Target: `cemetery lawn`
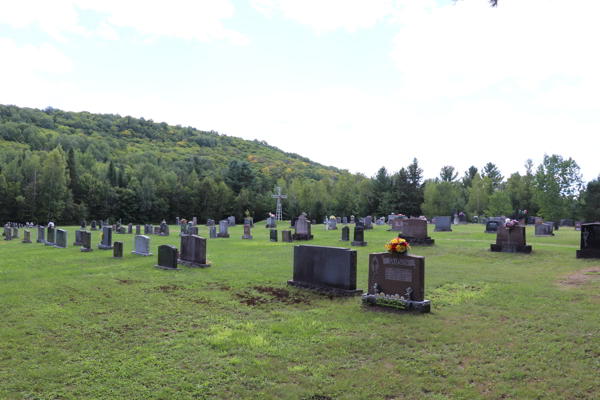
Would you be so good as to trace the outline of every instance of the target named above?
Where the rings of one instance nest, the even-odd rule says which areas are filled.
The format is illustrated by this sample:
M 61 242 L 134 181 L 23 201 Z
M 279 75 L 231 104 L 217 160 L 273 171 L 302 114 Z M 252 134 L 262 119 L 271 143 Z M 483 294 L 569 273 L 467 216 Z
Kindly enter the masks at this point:
M 453 232 L 435 232 L 429 224 L 429 235 L 437 241 L 434 247 L 413 247 L 411 254 L 426 256 L 425 296 L 432 301 L 432 313 L 423 315 L 382 313 L 361 309 L 360 298 L 333 298 L 285 286 L 292 275 L 293 245 L 302 244 L 349 247 L 351 242 L 339 242 L 341 229 L 325 232 L 322 225 L 313 226 L 313 242 L 269 243 L 264 220 L 252 229 L 253 240 L 241 240 L 243 225 L 229 229 L 230 239 L 208 239 L 208 255 L 212 268 L 169 271 L 155 269 L 158 244 L 179 245 L 179 227 L 171 226 L 171 237 L 151 236 L 153 257 L 131 256 L 133 234 L 112 236 L 125 242 L 124 259 L 112 259 L 112 251 L 97 250 L 100 231 L 93 232 L 93 253 L 83 253 L 73 244 L 76 227 L 69 227 L 69 249 L 58 249 L 36 243 L 24 244 L 18 239 L 0 242 L 0 399 L 193 399 L 600 399 L 600 260 L 575 260 L 581 233 L 562 227 L 554 237 L 534 238 L 532 227 L 527 227 L 527 244 L 534 246 L 532 255 L 489 252 L 496 235 L 483 233 L 483 225 L 453 226 Z M 395 236 L 388 226 L 377 226 L 364 234 L 369 247 L 358 248 L 358 288 L 366 290 L 368 253 L 383 251 L 383 244 Z M 278 222 L 279 239 L 287 223 Z M 207 237 L 207 227 L 199 226 L 201 236 Z M 37 230 L 32 229 L 32 240 L 37 239 Z

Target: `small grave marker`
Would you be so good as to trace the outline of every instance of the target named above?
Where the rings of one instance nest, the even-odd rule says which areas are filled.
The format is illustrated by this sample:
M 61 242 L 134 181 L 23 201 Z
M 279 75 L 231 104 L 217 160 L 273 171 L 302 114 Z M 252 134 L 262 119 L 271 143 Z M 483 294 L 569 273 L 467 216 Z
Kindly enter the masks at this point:
M 178 256 L 177 254 L 178 252 L 176 247 L 169 245 L 159 245 L 158 248 L 158 263 L 154 266 L 157 268 L 171 270 L 178 270 L 177 263 Z
M 152 256 L 151 249 L 151 238 L 147 236 L 143 235 L 135 235 L 133 242 L 133 250 L 131 253 L 132 255 L 147 256 Z
M 113 247 L 113 258 L 123 258 L 124 247 L 122 241 L 115 241 Z

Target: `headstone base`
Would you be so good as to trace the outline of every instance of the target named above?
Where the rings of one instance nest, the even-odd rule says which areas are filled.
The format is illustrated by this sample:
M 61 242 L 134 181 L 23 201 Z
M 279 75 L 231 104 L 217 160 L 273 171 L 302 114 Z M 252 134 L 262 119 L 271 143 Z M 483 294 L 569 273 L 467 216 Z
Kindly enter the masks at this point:
M 152 253 L 145 253 L 134 251 L 132 251 L 131 254 L 133 255 L 148 256 L 152 256 Z
M 368 242 L 360 241 L 352 241 L 351 244 L 353 246 L 358 246 L 363 247 L 368 245 Z
M 369 226 L 364 226 L 364 230 L 372 230 L 373 228 L 372 224 L 371 226 L 367 227 Z
M 495 234 L 497 234 L 497 231 L 486 231 L 488 230 L 484 231 L 484 233 Z
M 493 244 L 489 245 L 491 246 L 490 250 L 493 252 L 497 252 L 518 253 L 523 253 L 527 254 L 531 253 L 532 249 L 532 245 L 502 245 Z
M 469 222 L 462 221 L 461 223 L 460 221 L 458 225 L 467 225 L 468 223 Z
M 180 270 L 180 268 L 172 268 L 164 266 L 157 265 L 153 266 L 156 268 L 168 270 Z
M 337 230 L 337 226 L 333 228 L 329 227 L 328 226 L 327 230 Z
M 554 234 L 548 235 L 540 235 L 536 234 L 533 236 L 538 237 L 551 237 L 555 236 Z
M 311 284 L 303 282 L 299 282 L 292 280 L 288 280 L 287 283 L 288 285 L 310 290 L 341 297 L 342 296 L 354 296 L 360 295 L 364 292 L 362 289 L 348 290 L 326 286 L 316 285 Z
M 431 237 L 423 238 L 418 238 L 404 237 L 408 244 L 412 246 L 432 246 L 435 244 L 435 240 L 430 238 Z
M 90 248 L 80 247 L 80 251 L 83 252 L 91 252 L 94 250 Z
M 96 228 L 91 228 L 92 232 L 93 231 L 99 230 Z
M 98 249 L 105 250 L 112 250 L 114 247 L 115 246 L 109 245 L 98 244 Z
M 43 239 L 38 239 L 37 238 L 36 243 L 44 243 L 47 242 Z
M 159 236 L 169 236 L 169 234 L 165 233 L 159 233 Z
M 33 243 L 31 241 L 27 240 L 22 240 L 21 243 Z
M 53 246 L 56 244 L 54 243 L 48 242 L 44 242 L 45 246 Z
M 431 300 L 417 301 L 398 299 L 380 299 L 380 303 L 378 305 L 376 296 L 371 294 L 363 294 L 361 298 L 362 302 L 363 308 L 373 310 L 384 311 L 382 312 L 400 313 L 406 311 L 421 313 L 429 313 L 431 310 Z
M 73 242 L 73 246 L 83 246 L 83 243 L 77 242 Z
M 229 234 L 223 234 L 223 235 L 219 233 L 218 235 L 217 233 L 217 238 L 229 238 Z
M 241 239 L 253 239 L 253 236 L 241 236 Z
M 579 259 L 600 259 L 600 250 L 576 250 L 576 258 Z
M 452 232 L 452 229 L 434 229 L 434 232 Z
M 186 261 L 178 259 L 177 262 L 178 264 L 188 266 L 188 267 L 203 268 L 211 267 L 212 265 L 212 263 L 210 263 L 202 264 L 189 261 Z
M 9 241 L 12 240 L 12 237 L 5 237 L 4 239 L 5 241 Z
M 315 235 L 301 234 L 292 234 L 292 240 L 298 240 L 303 241 L 313 240 L 314 236 Z
M 61 249 L 64 249 L 68 247 L 57 246 L 59 245 L 53 244 L 53 247 Z

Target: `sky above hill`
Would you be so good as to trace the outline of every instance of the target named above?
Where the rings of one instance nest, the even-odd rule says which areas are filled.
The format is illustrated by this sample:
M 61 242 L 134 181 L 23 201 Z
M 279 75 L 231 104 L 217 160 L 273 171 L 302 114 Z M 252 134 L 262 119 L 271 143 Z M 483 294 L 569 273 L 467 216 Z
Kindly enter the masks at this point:
M 600 3 L 592 0 L 500 0 L 499 8 L 491 8 L 485 0 L 365 0 L 172 0 L 168 2 L 148 0 L 32 0 L 5 2 L 0 13 L 0 104 L 127 115 L 218 132 L 251 140 L 258 139 L 321 163 L 372 176 L 382 165 L 393 173 L 417 158 L 428 179 L 437 176 L 442 165 L 453 165 L 461 174 L 473 164 L 480 169 L 487 162 L 495 163 L 505 177 L 516 171 L 523 173 L 525 160 L 531 157 L 537 167 L 545 153 L 572 157 L 580 165 L 585 181 L 600 175 L 597 155 L 600 148 L 600 58 L 598 50 Z

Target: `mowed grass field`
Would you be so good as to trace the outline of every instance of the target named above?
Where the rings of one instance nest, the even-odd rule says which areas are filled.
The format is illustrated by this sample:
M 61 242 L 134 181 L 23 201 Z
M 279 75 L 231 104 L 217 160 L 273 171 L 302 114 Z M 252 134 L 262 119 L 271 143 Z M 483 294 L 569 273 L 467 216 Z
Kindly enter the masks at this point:
M 532 227 L 527 227 L 527 243 L 534 247 L 531 255 L 489 252 L 496 235 L 483 233 L 483 225 L 453 226 L 453 232 L 436 233 L 429 224 L 429 235 L 437 241 L 434 247 L 413 247 L 411 254 L 426 256 L 426 297 L 432 301 L 432 313 L 423 315 L 382 313 L 362 309 L 359 298 L 333 298 L 285 286 L 292 275 L 293 246 L 297 244 L 350 247 L 350 242 L 339 242 L 341 230 L 325 231 L 322 225 L 313 226 L 313 242 L 270 243 L 264 220 L 252 229 L 253 240 L 241 240 L 243 225 L 230 229 L 230 239 L 208 239 L 208 255 L 212 268 L 169 271 L 155 269 L 158 244 L 179 245 L 179 227 L 171 226 L 171 237 L 152 236 L 153 257 L 131 256 L 133 235 L 113 235 L 113 240 L 125 241 L 125 258 L 113 260 L 111 251 L 97 250 L 100 231 L 93 232 L 93 253 L 83 253 L 73 244 L 76 227 L 69 227 L 69 249 L 58 249 L 38 244 L 22 244 L 19 239 L 0 242 L 0 398 L 19 399 L 365 399 L 600 399 L 600 260 L 575 260 L 581 233 L 562 227 L 553 238 L 535 238 Z M 384 243 L 395 236 L 386 225 L 364 233 L 369 246 L 358 249 L 358 288 L 367 289 L 368 253 L 383 251 Z M 278 222 L 279 239 L 288 222 Z M 199 226 L 201 236 L 207 237 L 207 227 Z M 32 229 L 32 240 L 37 239 L 37 230 Z

